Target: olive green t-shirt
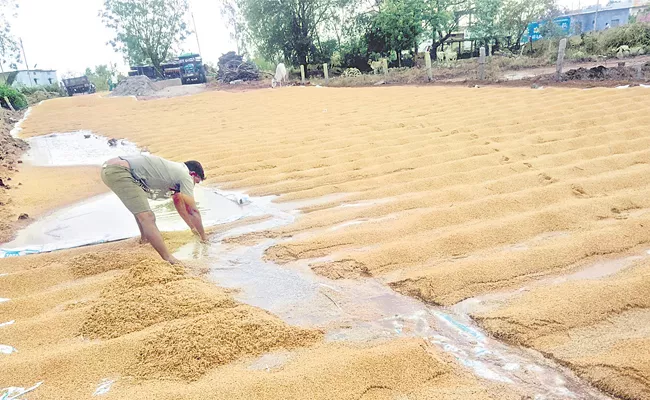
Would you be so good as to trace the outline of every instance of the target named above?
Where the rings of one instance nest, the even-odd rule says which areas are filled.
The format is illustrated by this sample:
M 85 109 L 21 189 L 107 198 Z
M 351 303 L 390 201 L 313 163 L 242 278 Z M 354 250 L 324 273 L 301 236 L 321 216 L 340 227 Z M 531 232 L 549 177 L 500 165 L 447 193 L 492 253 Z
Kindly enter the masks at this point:
M 172 162 L 156 156 L 148 155 L 132 155 L 119 157 L 128 162 L 130 166 L 133 177 L 139 182 L 143 189 L 152 200 L 160 198 L 169 198 L 174 194 L 180 192 L 193 198 L 194 179 L 190 176 L 188 167 L 183 163 Z

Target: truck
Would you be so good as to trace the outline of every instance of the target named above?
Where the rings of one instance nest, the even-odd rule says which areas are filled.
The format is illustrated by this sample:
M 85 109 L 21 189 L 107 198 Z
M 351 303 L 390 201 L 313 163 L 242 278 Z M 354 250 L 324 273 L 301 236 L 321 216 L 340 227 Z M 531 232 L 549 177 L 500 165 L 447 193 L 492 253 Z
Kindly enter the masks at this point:
M 206 83 L 206 73 L 203 65 L 201 55 L 194 53 L 187 53 L 178 57 L 178 61 L 180 65 L 180 76 L 182 84 L 199 83 Z
M 84 75 L 79 77 L 63 79 L 63 83 L 66 91 L 69 96 L 72 96 L 76 93 L 89 93 L 87 94 L 95 93 L 96 89 L 94 84 L 89 81 L 88 77 Z

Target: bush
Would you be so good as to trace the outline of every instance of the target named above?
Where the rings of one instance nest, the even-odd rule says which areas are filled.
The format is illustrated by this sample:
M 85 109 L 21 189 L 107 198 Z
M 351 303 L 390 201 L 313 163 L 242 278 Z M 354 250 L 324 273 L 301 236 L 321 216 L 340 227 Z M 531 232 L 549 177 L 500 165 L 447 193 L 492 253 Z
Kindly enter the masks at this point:
M 343 77 L 356 77 L 361 76 L 361 72 L 356 68 L 348 68 L 344 70 L 342 74 Z
M 20 92 L 26 96 L 32 95 L 35 93 L 43 91 L 50 93 L 60 93 L 61 89 L 58 84 L 54 83 L 55 84 L 40 86 L 31 86 L 33 87 L 24 86 L 19 89 Z
M 602 44 L 605 49 L 616 49 L 622 46 L 637 47 L 650 45 L 650 24 L 642 23 L 635 23 L 602 32 Z
M 5 108 L 10 108 L 8 104 L 6 104 L 5 98 L 9 100 L 14 109 L 22 109 L 28 106 L 27 100 L 24 94 L 13 88 L 4 84 L 0 84 L 0 105 Z

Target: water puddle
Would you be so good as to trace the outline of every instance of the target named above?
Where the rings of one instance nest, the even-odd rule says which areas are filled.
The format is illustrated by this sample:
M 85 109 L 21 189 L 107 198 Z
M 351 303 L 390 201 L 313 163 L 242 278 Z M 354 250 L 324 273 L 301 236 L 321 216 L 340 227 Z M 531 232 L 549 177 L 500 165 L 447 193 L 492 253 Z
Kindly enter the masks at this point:
M 0 245 L 0 258 L 33 254 L 108 242 L 139 236 L 139 231 L 134 218 L 113 193 L 107 193 L 55 211 L 33 223 L 18 233 L 15 239 L 10 242 Z M 100 165 L 107 160 L 121 155 L 140 154 L 141 150 L 132 143 L 122 140 L 113 140 L 84 131 L 60 133 L 26 139 L 31 148 L 23 157 L 26 163 L 38 166 L 47 166 Z M 205 227 L 229 222 L 249 216 L 256 216 L 263 211 L 258 208 L 248 208 L 244 207 L 247 202 L 236 194 L 207 188 L 197 184 L 194 193 Z M 186 225 L 178 215 L 171 200 L 149 201 L 157 219 L 157 225 L 161 231 L 174 231 L 187 229 Z
M 23 161 L 35 166 L 68 166 L 91 165 L 100 165 L 107 160 L 123 155 L 133 155 L 140 154 L 141 150 L 134 144 L 125 140 L 116 140 L 109 145 L 109 138 L 96 135 L 89 131 L 78 131 L 67 133 L 56 133 L 49 135 L 30 138 L 26 140 L 29 144 L 30 148 L 23 157 Z
M 305 260 L 281 266 L 263 260 L 265 250 L 280 241 L 271 238 L 250 247 L 224 241 L 228 237 L 261 231 L 287 225 L 294 221 L 297 213 L 276 207 L 266 199 L 263 208 L 271 218 L 263 222 L 237 228 L 213 237 L 211 245 L 202 247 L 195 243 L 186 245 L 174 255 L 180 259 L 201 258 L 211 266 L 210 277 L 221 286 L 238 289 L 237 299 L 269 311 L 293 325 L 322 328 L 326 333 L 326 340 L 364 342 L 404 337 L 420 337 L 454 356 L 458 361 L 483 379 L 509 384 L 537 399 L 604 399 L 608 398 L 582 382 L 569 371 L 547 360 L 536 352 L 506 345 L 487 336 L 472 321 L 468 315 L 455 310 L 428 306 L 417 300 L 397 293 L 377 279 L 331 280 L 313 273 L 308 265 L 316 260 Z M 256 360 L 249 368 L 268 370 L 279 368 L 291 355 L 271 353 Z M 257 199 L 252 199 L 252 205 L 256 205 Z
M 113 193 L 104 194 L 59 210 L 31 224 L 24 229 L 19 231 L 15 239 L 10 242 L 0 245 L 0 258 L 46 252 L 114 241 L 139 236 L 139 231 L 133 216 Z M 194 190 L 196 202 L 201 214 L 205 227 L 231 222 L 249 216 L 257 216 L 259 210 L 246 208 L 225 197 L 217 191 L 197 185 Z M 171 200 L 164 201 L 149 201 L 156 217 L 158 226 L 161 231 L 173 231 L 186 230 L 187 226 L 177 213 Z

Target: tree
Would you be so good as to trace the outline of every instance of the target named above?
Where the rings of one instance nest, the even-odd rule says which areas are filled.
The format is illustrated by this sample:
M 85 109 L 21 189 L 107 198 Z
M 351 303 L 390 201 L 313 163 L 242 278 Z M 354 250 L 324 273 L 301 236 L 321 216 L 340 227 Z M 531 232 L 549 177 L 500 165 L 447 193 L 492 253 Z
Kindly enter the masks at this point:
M 17 69 L 17 65 L 20 61 L 20 52 L 18 44 L 11 32 L 11 25 L 7 16 L 16 16 L 16 11 L 18 8 L 18 4 L 13 1 L 15 0 L 0 0 L 0 71 L 4 73 L 4 65 L 8 64 L 11 69 Z
M 431 58 L 435 60 L 437 57 L 437 49 L 446 41 L 450 38 L 452 34 L 458 30 L 461 17 L 470 12 L 470 4 L 469 0 L 425 0 L 424 5 L 423 18 L 426 29 L 430 32 L 432 41 L 430 49 Z
M 247 34 L 246 23 L 244 20 L 237 0 L 221 0 L 220 9 L 221 15 L 226 21 L 227 28 L 230 28 L 230 38 L 235 41 L 237 54 L 246 55 L 247 53 L 247 45 L 250 40 Z
M 330 0 L 234 0 L 238 11 L 242 16 L 241 20 L 245 23 L 245 29 L 260 55 L 270 60 L 275 60 L 281 57 L 296 65 L 309 63 L 316 50 L 314 43 L 318 40 L 319 27 L 323 25 L 332 15 L 331 11 L 336 3 Z
M 90 68 L 86 68 L 85 74 L 88 78 L 95 86 L 98 91 L 104 91 L 109 89 L 108 82 L 109 78 L 115 82 L 116 77 L 118 73 L 116 64 L 112 64 L 106 65 L 104 64 L 95 66 L 94 70 Z
M 504 3 L 504 0 L 474 0 L 473 16 L 476 18 L 474 24 L 471 28 L 472 34 L 480 38 L 485 39 L 486 43 L 490 40 L 495 38 L 502 37 L 503 27 L 500 21 L 500 17 Z
M 422 23 L 423 17 L 423 2 L 420 0 L 386 0 L 381 3 L 379 11 L 375 17 L 373 23 L 373 34 L 378 36 L 382 39 L 386 46 L 385 50 L 391 51 L 395 51 L 397 54 L 398 65 L 401 66 L 401 51 L 407 49 L 414 49 L 417 53 L 417 41 L 425 29 Z
M 555 4 L 553 0 L 530 1 L 526 0 L 505 0 L 503 6 L 501 19 L 503 27 L 504 35 L 511 38 L 511 47 L 517 50 L 520 46 L 521 38 L 526 31 L 530 23 L 537 21 L 552 12 L 555 8 Z
M 188 0 L 104 0 L 104 10 L 99 13 L 106 26 L 115 30 L 115 38 L 109 42 L 117 52 L 123 53 L 125 60 L 133 65 L 149 63 L 160 73 L 160 64 L 169 59 L 174 51 L 190 33 L 186 22 L 188 11 Z

